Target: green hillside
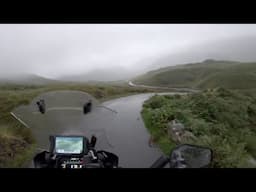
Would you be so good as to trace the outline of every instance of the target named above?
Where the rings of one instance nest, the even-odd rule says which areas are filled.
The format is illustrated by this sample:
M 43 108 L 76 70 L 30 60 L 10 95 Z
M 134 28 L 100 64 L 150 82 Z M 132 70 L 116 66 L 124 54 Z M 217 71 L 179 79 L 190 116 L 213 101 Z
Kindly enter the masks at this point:
M 218 73 L 212 75 L 206 78 L 198 84 L 199 89 L 200 88 L 205 88 L 210 87 L 212 88 L 220 86 L 225 88 L 236 89 L 249 89 L 256 88 L 256 63 L 243 63 L 236 66 L 233 66 L 226 69 Z
M 160 70 L 151 71 L 144 75 L 137 77 L 132 81 L 136 84 L 141 84 L 157 86 L 179 87 L 200 88 L 213 88 L 221 86 L 221 87 L 235 89 L 241 89 L 256 88 L 256 63 L 242 63 L 230 61 L 224 61 L 206 60 L 205 62 L 199 63 L 180 65 L 169 67 L 158 69 Z

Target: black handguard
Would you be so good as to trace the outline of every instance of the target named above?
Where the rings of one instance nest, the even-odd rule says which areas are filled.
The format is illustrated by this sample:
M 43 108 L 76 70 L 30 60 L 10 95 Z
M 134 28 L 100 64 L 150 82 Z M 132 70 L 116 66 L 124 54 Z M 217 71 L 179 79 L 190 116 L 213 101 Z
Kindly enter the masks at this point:
M 51 160 L 50 155 L 50 153 L 46 151 L 44 151 L 40 153 L 35 156 L 33 160 L 35 168 L 54 168 L 55 164 L 55 162 Z
M 106 168 L 117 168 L 118 166 L 119 160 L 118 156 L 117 156 L 114 154 L 106 151 L 100 150 L 102 151 L 97 151 L 97 155 L 99 159 L 99 161 L 101 161 L 105 169 Z

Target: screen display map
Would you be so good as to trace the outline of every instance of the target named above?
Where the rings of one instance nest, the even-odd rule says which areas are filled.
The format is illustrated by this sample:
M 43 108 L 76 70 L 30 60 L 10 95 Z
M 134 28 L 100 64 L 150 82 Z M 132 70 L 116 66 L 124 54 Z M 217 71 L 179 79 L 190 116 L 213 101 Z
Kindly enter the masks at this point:
M 83 150 L 83 137 L 56 137 L 55 140 L 55 149 L 56 153 L 67 154 L 81 154 Z

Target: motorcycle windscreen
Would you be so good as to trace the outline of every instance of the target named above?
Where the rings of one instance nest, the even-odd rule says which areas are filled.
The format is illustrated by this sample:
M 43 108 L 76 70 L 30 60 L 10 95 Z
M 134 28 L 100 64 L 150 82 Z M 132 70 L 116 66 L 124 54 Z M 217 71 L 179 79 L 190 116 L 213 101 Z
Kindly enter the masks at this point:
M 107 134 L 104 128 L 105 121 L 111 121 L 113 117 L 113 113 L 107 110 L 102 109 L 97 107 L 99 103 L 95 98 L 88 94 L 84 92 L 78 91 L 66 91 L 58 91 L 48 92 L 40 95 L 35 98 L 29 105 L 23 106 L 18 107 L 12 111 L 13 116 L 31 130 L 33 135 L 36 140 L 38 148 L 42 148 L 46 150 L 50 149 L 49 138 L 50 135 L 79 135 L 87 137 L 89 139 L 94 134 L 97 138 L 96 148 L 107 149 L 111 147 Z M 86 114 L 83 113 L 83 105 L 89 101 L 92 101 L 92 109 L 90 113 Z M 37 102 L 43 98 L 45 105 L 46 110 L 44 114 L 39 112 Z

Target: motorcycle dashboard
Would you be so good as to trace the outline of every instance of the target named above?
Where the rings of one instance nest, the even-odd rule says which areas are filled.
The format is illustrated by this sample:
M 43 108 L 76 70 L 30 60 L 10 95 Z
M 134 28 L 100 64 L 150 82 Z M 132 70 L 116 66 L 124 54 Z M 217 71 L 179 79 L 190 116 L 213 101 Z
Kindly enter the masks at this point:
M 53 138 L 52 136 L 51 146 L 52 150 L 51 150 L 54 154 L 61 155 L 80 155 L 86 153 L 87 144 L 84 137 L 82 136 L 54 136 Z

